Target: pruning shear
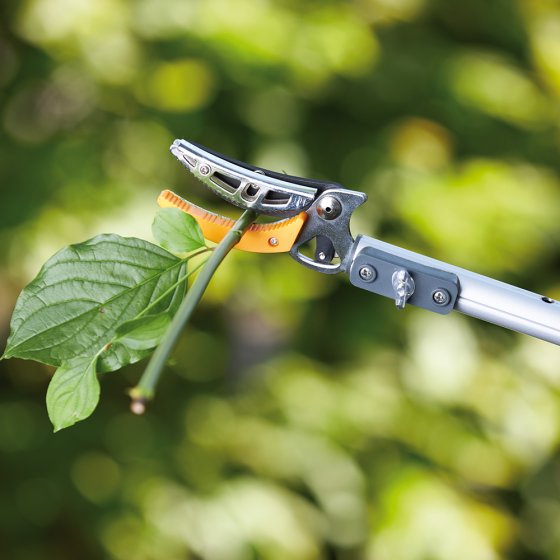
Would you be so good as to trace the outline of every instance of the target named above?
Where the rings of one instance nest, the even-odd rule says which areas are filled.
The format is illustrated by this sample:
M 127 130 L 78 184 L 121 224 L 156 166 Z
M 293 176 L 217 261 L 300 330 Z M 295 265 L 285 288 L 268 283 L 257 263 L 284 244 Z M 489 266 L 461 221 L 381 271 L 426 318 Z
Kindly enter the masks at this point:
M 353 212 L 367 200 L 367 194 L 347 189 L 340 184 L 293 176 L 257 167 L 238 161 L 192 142 L 176 139 L 170 149 L 173 155 L 214 193 L 235 206 L 279 219 L 269 224 L 253 224 L 236 245 L 237 249 L 253 252 L 270 253 L 288 252 L 299 263 L 318 272 L 328 274 L 345 273 L 354 286 L 392 299 L 399 310 L 410 304 L 441 314 L 447 314 L 454 310 L 555 344 L 560 345 L 560 302 L 364 235 L 359 235 L 354 239 L 350 231 L 350 222 Z M 164 190 L 157 199 L 160 206 L 178 208 L 195 217 L 207 239 L 218 243 L 233 225 L 234 221 L 210 212 L 191 203 L 169 190 Z M 314 242 L 315 247 L 311 254 L 304 249 Z

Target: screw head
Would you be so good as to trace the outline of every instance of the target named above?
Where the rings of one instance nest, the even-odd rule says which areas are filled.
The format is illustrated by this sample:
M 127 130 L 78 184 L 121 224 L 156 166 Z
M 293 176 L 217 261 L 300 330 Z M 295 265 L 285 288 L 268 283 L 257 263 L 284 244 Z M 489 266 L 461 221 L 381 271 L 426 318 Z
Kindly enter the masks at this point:
M 211 171 L 209 166 L 205 164 L 201 164 L 199 168 L 199 173 L 202 175 L 208 175 L 210 172 Z
M 274 246 L 272 247 L 278 246 L 279 242 L 277 238 L 275 237 L 270 237 L 268 241 L 269 245 Z
M 376 279 L 377 275 L 377 274 L 376 270 L 371 266 L 369 265 L 365 265 L 360 268 L 358 273 L 361 279 L 366 282 L 372 282 Z
M 319 201 L 317 205 L 317 212 L 322 219 L 327 220 L 332 220 L 336 218 L 341 214 L 342 210 L 342 206 L 339 200 L 333 196 L 327 195 L 322 197 Z
M 318 257 L 320 261 L 324 261 L 326 259 L 326 255 L 323 251 L 319 252 Z
M 446 289 L 438 289 L 433 292 L 432 297 L 433 301 L 438 305 L 442 306 L 448 304 L 450 300 L 450 296 Z

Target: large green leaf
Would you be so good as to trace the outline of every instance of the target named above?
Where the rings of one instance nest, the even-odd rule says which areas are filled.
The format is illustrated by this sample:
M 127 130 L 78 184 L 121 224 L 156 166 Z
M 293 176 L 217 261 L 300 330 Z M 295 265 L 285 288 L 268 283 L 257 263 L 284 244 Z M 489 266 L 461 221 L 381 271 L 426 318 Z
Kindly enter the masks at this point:
M 155 309 L 155 315 L 165 314 L 172 318 L 176 312 L 184 296 L 187 284 L 187 265 L 186 261 L 180 269 L 179 278 L 175 284 L 166 289 L 172 293 L 172 299 L 164 298 L 168 303 L 163 310 L 161 304 L 149 304 L 153 307 L 146 307 L 136 317 L 118 324 L 115 330 L 115 335 L 108 346 L 101 354 L 97 363 L 97 371 L 103 373 L 117 370 L 126 365 L 137 362 L 150 354 L 160 341 L 153 339 L 154 344 L 150 347 L 145 339 L 142 344 L 136 344 L 129 339 L 135 336 L 126 337 L 120 336 L 134 327 L 136 321 L 142 322 L 144 317 L 152 318 Z
M 187 253 L 201 248 L 205 246 L 205 240 L 201 230 L 196 221 L 193 217 L 179 209 L 175 208 L 164 208 L 158 210 L 154 219 L 152 226 L 152 231 L 155 238 L 161 246 L 171 251 L 178 253 Z
M 171 322 L 171 315 L 165 312 L 154 315 L 147 315 L 134 319 L 123 324 L 117 329 L 117 341 L 128 348 L 136 350 L 150 350 L 156 347 L 162 340 Z
M 47 261 L 37 276 L 20 294 L 13 315 L 10 335 L 4 357 L 17 357 L 31 359 L 58 366 L 78 356 L 93 356 L 112 341 L 119 325 L 140 316 L 147 307 L 152 315 L 168 310 L 173 314 L 184 293 L 186 281 L 180 281 L 185 274 L 186 265 L 181 259 L 150 243 L 136 238 L 124 238 L 113 234 L 98 236 L 83 243 L 64 248 Z M 109 371 L 142 358 L 149 351 L 130 349 L 116 342 L 99 357 L 98 371 Z
M 54 427 L 54 431 L 58 431 L 90 416 L 99 402 L 100 387 L 96 372 L 96 356 L 92 357 L 79 357 L 64 363 L 57 369 L 48 387 L 46 399 L 48 415 Z

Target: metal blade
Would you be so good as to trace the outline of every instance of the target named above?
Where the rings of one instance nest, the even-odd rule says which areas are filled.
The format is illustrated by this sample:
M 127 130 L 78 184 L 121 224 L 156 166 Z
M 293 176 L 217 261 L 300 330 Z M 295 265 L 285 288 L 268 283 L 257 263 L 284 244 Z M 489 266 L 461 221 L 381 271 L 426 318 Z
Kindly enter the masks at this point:
M 319 190 L 327 185 L 319 181 L 293 177 L 263 170 L 232 160 L 196 144 L 179 139 L 174 141 L 170 149 L 174 156 L 192 173 L 216 194 L 225 200 L 243 209 L 252 209 L 260 213 L 280 217 L 293 216 L 309 208 L 315 199 Z

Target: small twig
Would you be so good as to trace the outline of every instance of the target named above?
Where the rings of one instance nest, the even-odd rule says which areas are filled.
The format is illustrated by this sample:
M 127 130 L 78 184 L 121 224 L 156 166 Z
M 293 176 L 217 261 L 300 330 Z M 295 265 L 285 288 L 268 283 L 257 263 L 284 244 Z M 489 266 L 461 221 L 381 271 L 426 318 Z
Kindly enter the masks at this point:
M 166 297 L 182 283 L 187 280 L 199 270 L 206 263 L 208 258 L 190 270 L 178 280 L 163 292 L 145 308 L 139 313 L 137 317 L 140 317 L 148 314 L 148 312 L 152 309 L 161 301 Z M 205 249 L 209 252 L 213 249 Z
M 257 213 L 251 210 L 246 210 L 232 228 L 214 250 L 212 254 L 205 264 L 180 306 L 167 331 L 164 338 L 153 354 L 138 384 L 129 393 L 132 400 L 131 409 L 135 414 L 142 414 L 145 410 L 146 403 L 153 398 L 155 389 L 166 362 L 180 334 L 202 297 L 212 277 L 221 263 L 229 252 L 239 241 L 248 227 L 257 219 Z

